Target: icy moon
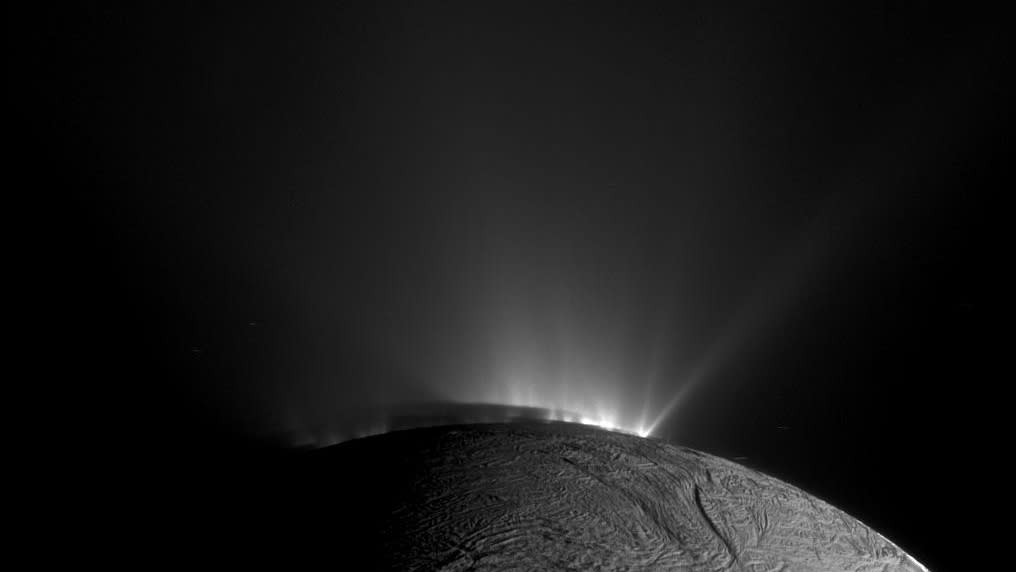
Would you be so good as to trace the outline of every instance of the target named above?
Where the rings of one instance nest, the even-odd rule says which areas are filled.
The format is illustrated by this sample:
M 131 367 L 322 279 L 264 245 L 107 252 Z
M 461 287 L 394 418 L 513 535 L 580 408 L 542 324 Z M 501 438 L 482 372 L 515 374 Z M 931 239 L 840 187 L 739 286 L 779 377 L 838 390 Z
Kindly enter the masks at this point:
M 353 532 L 341 532 L 357 555 L 386 570 L 648 570 L 781 572 L 922 571 L 926 569 L 893 543 L 849 515 L 791 485 L 724 459 L 660 441 L 579 424 L 527 422 L 457 425 L 400 431 L 350 441 L 310 452 L 321 496 L 314 502 L 321 515 L 342 514 L 342 522 L 355 524 Z

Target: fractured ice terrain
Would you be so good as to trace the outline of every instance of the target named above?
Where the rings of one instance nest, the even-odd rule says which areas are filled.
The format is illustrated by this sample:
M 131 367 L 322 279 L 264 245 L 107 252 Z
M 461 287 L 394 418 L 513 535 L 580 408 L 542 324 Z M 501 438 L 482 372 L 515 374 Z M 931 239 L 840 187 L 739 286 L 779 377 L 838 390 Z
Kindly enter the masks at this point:
M 786 571 L 921 571 L 923 567 L 888 540 L 854 518 L 793 486 L 729 461 L 660 441 L 565 422 L 461 425 L 402 431 L 357 440 L 313 452 L 318 462 L 357 470 L 345 470 L 332 500 L 359 514 L 359 550 L 370 551 L 383 567 L 402 570 L 499 570 L 572 569 L 581 570 Z

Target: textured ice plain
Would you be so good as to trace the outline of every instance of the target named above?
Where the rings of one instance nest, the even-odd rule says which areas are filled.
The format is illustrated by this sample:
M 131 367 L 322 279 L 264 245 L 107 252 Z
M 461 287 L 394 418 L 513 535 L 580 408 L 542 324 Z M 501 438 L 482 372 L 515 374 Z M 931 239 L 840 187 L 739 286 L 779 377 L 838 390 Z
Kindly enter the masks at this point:
M 344 490 L 385 501 L 363 505 L 356 550 L 371 551 L 376 566 L 396 570 L 642 570 L 781 572 L 813 571 L 858 572 L 922 571 L 927 569 L 892 543 L 856 519 L 793 486 L 740 465 L 707 454 L 662 442 L 575 423 L 523 423 L 460 425 L 401 431 L 355 440 L 315 452 L 320 456 L 359 470 L 348 472 Z M 355 498 L 343 504 L 354 512 Z

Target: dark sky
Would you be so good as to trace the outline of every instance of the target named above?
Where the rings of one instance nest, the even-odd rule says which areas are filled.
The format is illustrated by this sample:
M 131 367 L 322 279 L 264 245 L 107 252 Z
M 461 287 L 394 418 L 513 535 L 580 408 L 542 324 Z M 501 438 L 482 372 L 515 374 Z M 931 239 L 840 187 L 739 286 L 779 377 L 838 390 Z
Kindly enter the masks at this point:
M 12 46 L 32 115 L 26 146 L 56 160 L 34 173 L 40 187 L 70 191 L 68 232 L 57 239 L 61 324 L 50 339 L 89 375 L 68 394 L 102 402 L 95 440 L 187 448 L 227 447 L 334 421 L 353 409 L 435 401 L 510 401 L 513 391 L 546 408 L 596 401 L 627 424 L 667 411 L 654 435 L 742 461 L 798 485 L 872 525 L 932 568 L 956 562 L 942 546 L 963 510 L 928 502 L 954 478 L 937 468 L 944 453 L 969 445 L 975 389 L 985 378 L 987 197 L 1008 175 L 1000 157 L 1004 119 L 1002 30 L 993 15 L 935 10 L 919 2 L 829 3 L 605 3 L 514 2 L 318 3 L 228 6 L 173 2 L 137 7 L 79 6 L 24 15 L 25 38 Z

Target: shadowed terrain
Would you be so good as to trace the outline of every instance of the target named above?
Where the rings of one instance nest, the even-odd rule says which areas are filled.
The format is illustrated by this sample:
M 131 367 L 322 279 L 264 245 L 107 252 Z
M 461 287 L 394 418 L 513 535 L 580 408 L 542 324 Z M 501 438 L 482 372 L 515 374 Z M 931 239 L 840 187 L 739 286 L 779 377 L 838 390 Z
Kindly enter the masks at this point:
M 486 423 L 533 421 L 560 421 L 581 422 L 588 425 L 597 425 L 597 420 L 573 411 L 552 408 L 485 403 L 431 402 L 412 402 L 382 407 L 370 407 L 348 408 L 324 422 L 303 425 L 302 430 L 265 436 L 266 441 L 280 443 L 283 447 L 314 448 L 325 447 L 349 440 L 396 431 L 435 426 Z M 629 433 L 636 432 L 622 427 L 604 427 Z

